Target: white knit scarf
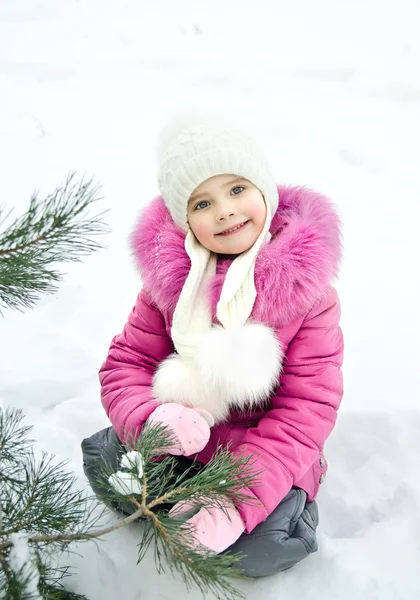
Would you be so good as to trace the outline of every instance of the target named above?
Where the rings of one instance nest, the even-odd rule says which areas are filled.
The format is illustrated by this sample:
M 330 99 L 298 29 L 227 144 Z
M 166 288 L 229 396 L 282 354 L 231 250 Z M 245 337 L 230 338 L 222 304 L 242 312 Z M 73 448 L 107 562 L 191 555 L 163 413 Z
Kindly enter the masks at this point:
M 205 295 L 207 285 L 216 272 L 217 256 L 200 244 L 190 228 L 185 240 L 185 249 L 191 261 L 191 267 L 177 303 L 174 313 L 171 333 L 173 342 L 177 352 L 184 361 L 189 362 L 194 361 L 196 347 L 202 337 L 212 326 L 212 317 L 210 301 Z M 227 330 L 235 330 L 243 327 L 251 313 L 257 294 L 254 281 L 255 262 L 260 250 L 271 238 L 269 231 L 271 220 L 271 211 L 267 202 L 267 211 L 266 219 L 262 232 L 252 247 L 234 259 L 228 270 L 217 307 L 217 317 L 222 326 Z

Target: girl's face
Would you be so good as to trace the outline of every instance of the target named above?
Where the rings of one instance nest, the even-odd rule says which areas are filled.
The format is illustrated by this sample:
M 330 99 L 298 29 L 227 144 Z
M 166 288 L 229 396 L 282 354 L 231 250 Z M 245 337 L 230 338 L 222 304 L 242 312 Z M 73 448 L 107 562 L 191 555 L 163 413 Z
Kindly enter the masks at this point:
M 219 175 L 210 178 L 201 183 L 192 193 L 189 199 L 187 213 L 189 226 L 200 243 L 209 250 L 215 253 L 234 255 L 242 253 L 251 248 L 258 238 L 264 227 L 266 216 L 266 206 L 264 198 L 259 189 L 248 180 L 235 175 Z

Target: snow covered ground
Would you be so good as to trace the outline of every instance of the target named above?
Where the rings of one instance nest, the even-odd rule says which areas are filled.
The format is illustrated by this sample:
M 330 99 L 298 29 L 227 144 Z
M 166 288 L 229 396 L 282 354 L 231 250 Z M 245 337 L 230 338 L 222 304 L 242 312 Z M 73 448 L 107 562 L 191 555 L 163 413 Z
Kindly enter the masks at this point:
M 71 265 L 58 295 L 42 298 L 36 310 L 23 313 L 6 312 L 1 322 L 0 404 L 22 407 L 35 427 L 37 451 L 48 450 L 61 459 L 69 458 L 82 486 L 86 485 L 81 467 L 80 440 L 108 423 L 99 401 L 97 373 L 112 336 L 121 329 L 141 284 L 130 259 L 127 238 L 140 207 L 156 193 L 153 151 L 157 130 L 174 107 L 191 106 L 225 108 L 259 130 L 279 182 L 306 184 L 334 197 L 344 221 L 345 257 L 338 286 L 343 306 L 342 324 L 346 338 L 345 395 L 339 420 L 326 448 L 331 468 L 319 496 L 321 516 L 318 552 L 289 572 L 241 586 L 247 598 L 323 600 L 406 600 L 420 597 L 420 423 L 419 314 L 420 286 L 418 257 L 420 100 L 420 6 L 417 0 L 318 0 L 260 0 L 256 2 L 171 0 L 1 0 L 0 5 L 0 191 L 1 202 L 22 212 L 35 188 L 46 195 L 74 168 L 103 182 L 104 206 L 112 209 L 107 218 L 114 230 L 107 240 L 109 248 L 78 265 Z M 150 557 L 136 567 L 134 553 L 139 530 L 135 527 L 111 535 L 98 547 L 85 545 L 70 560 L 78 573 L 67 584 L 92 600 L 137 599 L 164 600 L 185 597 L 184 585 L 169 575 L 157 576 Z M 194 600 L 202 597 L 195 591 L 188 596 Z

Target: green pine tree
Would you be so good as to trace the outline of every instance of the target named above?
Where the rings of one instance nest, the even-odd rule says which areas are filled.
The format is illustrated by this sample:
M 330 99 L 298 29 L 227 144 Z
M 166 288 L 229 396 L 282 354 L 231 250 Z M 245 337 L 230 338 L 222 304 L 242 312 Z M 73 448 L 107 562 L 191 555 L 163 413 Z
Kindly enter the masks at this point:
M 64 184 L 58 187 L 42 201 L 35 193 L 31 198 L 28 210 L 21 216 L 12 221 L 0 235 L 0 309 L 8 307 L 21 310 L 26 307 L 33 307 L 40 295 L 57 291 L 57 283 L 61 282 L 63 276 L 56 265 L 66 262 L 79 262 L 82 257 L 104 247 L 92 239 L 109 231 L 102 218 L 104 212 L 93 216 L 88 215 L 91 205 L 99 200 L 99 187 L 91 181 L 76 181 L 75 174 L 71 173 Z M 0 227 L 5 225 L 11 216 L 10 211 L 6 216 L 0 206 Z

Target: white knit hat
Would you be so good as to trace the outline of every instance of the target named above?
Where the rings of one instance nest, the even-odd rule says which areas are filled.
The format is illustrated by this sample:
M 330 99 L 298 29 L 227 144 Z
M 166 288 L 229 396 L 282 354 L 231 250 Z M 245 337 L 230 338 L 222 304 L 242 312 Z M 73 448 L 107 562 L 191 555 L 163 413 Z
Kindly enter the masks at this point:
M 236 331 L 244 327 L 253 307 L 256 296 L 254 281 L 254 271 L 255 261 L 262 246 L 270 240 L 269 227 L 278 205 L 278 191 L 265 156 L 254 139 L 236 127 L 227 126 L 212 120 L 185 126 L 174 133 L 173 123 L 161 135 L 160 151 L 158 155 L 158 184 L 163 198 L 176 225 L 186 233 L 185 249 L 191 260 L 191 267 L 174 311 L 171 334 L 177 353 L 176 358 L 193 369 L 203 337 L 213 329 L 210 302 L 202 293 L 207 283 L 216 273 L 216 256 L 200 244 L 189 227 L 187 219 L 187 206 L 191 193 L 204 181 L 216 175 L 229 174 L 240 176 L 252 182 L 263 194 L 267 209 L 266 221 L 261 234 L 252 247 L 234 259 L 226 275 L 217 309 L 217 317 L 225 330 Z M 158 373 L 154 383 L 159 389 L 157 395 L 161 401 L 165 395 L 162 386 L 168 383 L 168 377 L 160 377 Z M 183 397 L 184 403 L 188 404 L 188 397 Z M 171 395 L 172 401 L 181 401 Z
M 215 175 L 232 174 L 246 178 L 259 188 L 271 210 L 271 215 L 275 214 L 278 204 L 278 195 L 277 188 L 269 167 L 266 157 L 254 139 L 238 129 L 226 126 L 219 127 L 215 124 L 205 123 L 184 128 L 171 140 L 166 140 L 166 145 L 158 156 L 158 186 L 174 221 L 183 231 L 188 232 L 187 213 L 187 205 L 190 195 L 202 182 Z

